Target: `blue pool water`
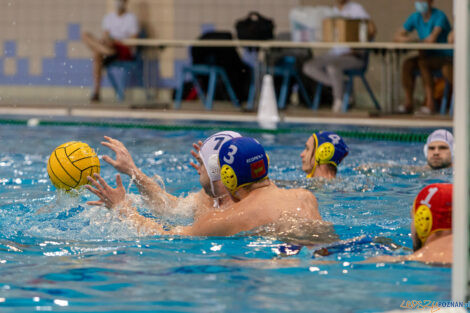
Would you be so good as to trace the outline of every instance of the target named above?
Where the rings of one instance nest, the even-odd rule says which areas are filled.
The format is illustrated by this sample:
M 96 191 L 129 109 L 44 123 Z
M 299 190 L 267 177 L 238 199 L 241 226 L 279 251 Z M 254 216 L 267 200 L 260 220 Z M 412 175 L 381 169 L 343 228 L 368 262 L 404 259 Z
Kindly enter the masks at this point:
M 197 173 L 190 167 L 190 144 L 213 133 L 210 129 L 165 131 L 146 129 L 95 127 L 78 127 L 0 125 L 0 312 L 62 311 L 79 312 L 122 311 L 219 312 L 374 312 L 398 309 L 404 300 L 450 300 L 451 269 L 415 263 L 395 264 L 362 264 L 357 262 L 380 253 L 399 254 L 408 253 L 405 249 L 391 250 L 380 244 L 349 244 L 333 250 L 331 256 L 312 258 L 312 250 L 303 248 L 298 255 L 276 259 L 276 251 L 282 243 L 272 238 L 245 236 L 221 238 L 142 237 L 130 226 L 105 209 L 87 206 L 84 202 L 95 198 L 87 191 L 74 198 L 57 194 L 47 178 L 46 165 L 50 153 L 58 145 L 71 140 L 86 141 L 102 155 L 110 152 L 99 144 L 104 134 L 123 140 L 140 168 L 150 176 L 157 174 L 163 177 L 168 192 L 181 196 L 199 190 Z M 345 138 L 351 150 L 339 169 L 340 178 L 320 186 L 307 181 L 300 169 L 300 155 L 309 132 L 299 132 L 279 134 L 243 133 L 255 137 L 266 147 L 271 159 L 271 178 L 286 187 L 301 186 L 311 189 L 318 199 L 320 211 L 324 219 L 332 222 L 341 240 L 363 235 L 385 237 L 404 247 L 411 247 L 409 209 L 416 194 L 428 183 L 452 181 L 452 172 L 448 170 L 425 172 L 414 167 L 425 165 L 421 144 Z M 108 182 L 114 182 L 115 169 L 102 161 L 102 175 Z M 137 189 L 125 177 L 125 183 L 131 193 L 137 194 Z M 189 223 L 187 218 L 171 222 Z M 151 215 L 144 207 L 143 214 Z

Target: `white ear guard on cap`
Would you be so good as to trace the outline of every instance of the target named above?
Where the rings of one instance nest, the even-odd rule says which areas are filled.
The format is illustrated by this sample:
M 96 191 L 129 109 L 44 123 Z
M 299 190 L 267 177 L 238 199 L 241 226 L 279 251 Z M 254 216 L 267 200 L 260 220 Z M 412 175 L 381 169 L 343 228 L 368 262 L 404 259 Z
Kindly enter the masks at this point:
M 214 154 L 210 156 L 206 165 L 206 169 L 211 181 L 216 181 L 220 180 L 220 170 L 218 162 L 218 154 Z

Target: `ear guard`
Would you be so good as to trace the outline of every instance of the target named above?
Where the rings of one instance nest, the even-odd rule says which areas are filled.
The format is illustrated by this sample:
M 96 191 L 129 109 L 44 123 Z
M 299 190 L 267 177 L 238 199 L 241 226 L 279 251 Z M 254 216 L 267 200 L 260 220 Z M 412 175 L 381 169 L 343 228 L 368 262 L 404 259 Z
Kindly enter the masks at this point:
M 325 142 L 318 147 L 315 154 L 315 159 L 318 164 L 328 164 L 334 155 L 335 151 L 335 148 L 333 144 L 329 142 Z
M 230 191 L 234 191 L 237 189 L 238 183 L 237 177 L 235 172 L 231 166 L 227 164 L 224 164 L 221 169 L 221 179 L 225 187 L 226 186 Z
M 420 205 L 417 210 L 416 209 L 415 216 L 414 225 L 419 239 L 424 243 L 430 234 L 433 223 L 432 214 L 430 208 L 425 205 Z

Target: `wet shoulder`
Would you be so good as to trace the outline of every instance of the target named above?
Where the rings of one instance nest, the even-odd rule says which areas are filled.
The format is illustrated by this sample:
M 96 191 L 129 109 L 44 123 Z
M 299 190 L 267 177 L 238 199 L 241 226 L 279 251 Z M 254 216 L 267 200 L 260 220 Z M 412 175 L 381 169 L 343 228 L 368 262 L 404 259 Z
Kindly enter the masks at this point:
M 300 199 L 305 200 L 315 200 L 316 202 L 316 198 L 312 191 L 302 188 L 295 188 L 297 189 L 293 189 L 287 190 L 294 196 Z
M 293 203 L 291 204 L 298 203 L 299 206 L 300 205 L 310 207 L 316 207 L 317 205 L 317 200 L 315 196 L 311 191 L 301 188 L 298 188 L 294 189 L 280 189 L 279 193 L 284 199 L 288 199 Z

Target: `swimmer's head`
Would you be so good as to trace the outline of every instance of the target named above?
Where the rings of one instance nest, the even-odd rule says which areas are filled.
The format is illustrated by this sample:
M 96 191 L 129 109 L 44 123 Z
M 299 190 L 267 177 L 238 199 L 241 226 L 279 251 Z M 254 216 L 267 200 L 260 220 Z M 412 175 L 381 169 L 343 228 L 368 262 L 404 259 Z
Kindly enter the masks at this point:
M 219 152 L 219 160 L 222 182 L 232 195 L 238 190 L 253 183 L 258 182 L 267 178 L 269 165 L 268 157 L 262 145 L 255 139 L 247 137 L 238 137 L 230 140 L 224 143 Z
M 412 226 L 413 248 L 415 251 L 424 246 L 427 240 L 432 234 L 444 231 L 448 231 L 452 229 L 452 184 L 442 183 L 437 183 L 429 185 L 422 189 L 415 199 L 412 208 Z
M 216 197 L 214 183 L 221 180 L 220 175 L 220 170 L 218 161 L 218 157 L 219 151 L 223 144 L 229 140 L 234 138 L 241 137 L 239 133 L 231 131 L 221 131 L 210 136 L 204 141 L 199 153 L 206 171 L 208 177 L 205 177 L 205 173 L 201 173 L 200 180 L 202 186 L 208 194 L 210 194 L 214 197 Z
M 307 173 L 308 178 L 314 177 L 315 170 L 319 164 L 329 164 L 336 173 L 336 168 L 347 155 L 349 151 L 348 147 L 340 136 L 332 132 L 325 132 L 314 133 L 306 142 L 305 148 L 301 154 L 302 162 L 302 170 Z
M 426 143 L 424 147 L 424 154 L 426 158 L 428 164 L 432 169 L 436 169 L 447 168 L 452 166 L 452 162 L 454 147 L 454 141 L 452 133 L 448 131 L 443 129 L 439 129 L 430 134 L 427 139 Z

